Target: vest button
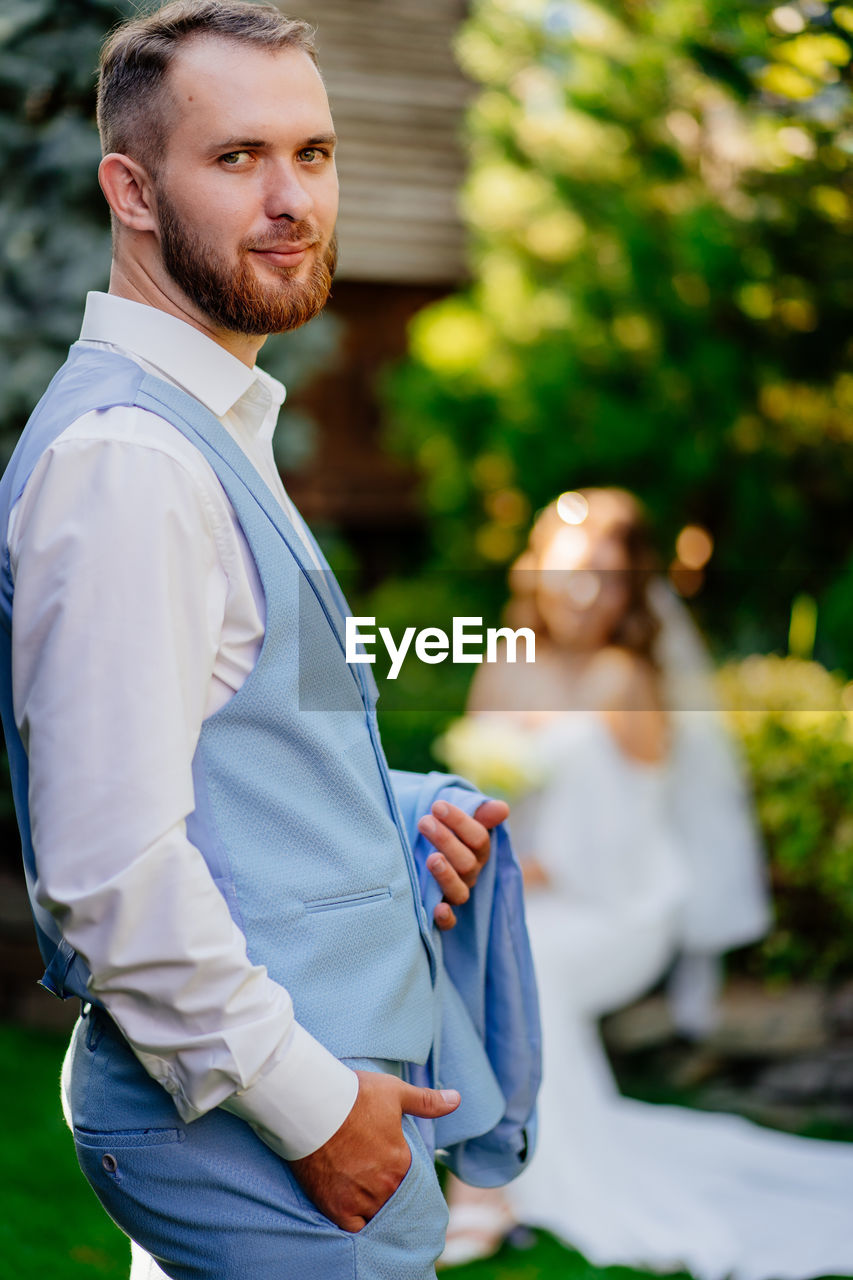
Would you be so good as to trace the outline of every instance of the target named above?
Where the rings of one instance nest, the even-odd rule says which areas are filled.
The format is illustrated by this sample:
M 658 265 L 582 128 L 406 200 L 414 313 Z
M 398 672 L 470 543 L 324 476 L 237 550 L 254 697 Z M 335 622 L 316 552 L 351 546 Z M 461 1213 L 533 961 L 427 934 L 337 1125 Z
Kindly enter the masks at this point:
M 117 1161 L 113 1154 L 108 1153 L 103 1155 L 102 1160 L 102 1166 L 108 1174 L 114 1174 L 117 1170 Z

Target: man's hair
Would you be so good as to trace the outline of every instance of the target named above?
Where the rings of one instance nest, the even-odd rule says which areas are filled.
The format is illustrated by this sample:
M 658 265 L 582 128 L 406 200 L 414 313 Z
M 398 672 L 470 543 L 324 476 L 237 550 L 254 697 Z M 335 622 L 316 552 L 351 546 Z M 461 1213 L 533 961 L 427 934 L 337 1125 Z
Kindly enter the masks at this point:
M 166 79 L 170 64 L 184 42 L 198 36 L 216 36 L 272 50 L 292 48 L 304 51 L 317 65 L 314 30 L 307 22 L 286 17 L 272 3 L 252 3 L 247 0 L 173 0 L 155 11 L 124 22 L 109 35 L 102 48 L 99 68 L 97 117 L 103 153 L 119 152 L 137 160 L 155 174 L 167 140 L 169 107 Z

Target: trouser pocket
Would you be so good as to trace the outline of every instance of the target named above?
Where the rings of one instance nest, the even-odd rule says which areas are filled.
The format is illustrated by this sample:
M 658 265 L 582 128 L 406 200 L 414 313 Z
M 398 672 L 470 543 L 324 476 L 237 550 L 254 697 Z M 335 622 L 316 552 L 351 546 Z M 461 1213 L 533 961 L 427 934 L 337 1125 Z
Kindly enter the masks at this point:
M 412 1154 L 410 1167 L 397 1189 L 374 1217 L 354 1236 L 356 1255 L 356 1280 L 377 1280 L 385 1276 L 400 1280 L 427 1280 L 434 1275 L 434 1262 L 443 1249 L 448 1213 L 430 1155 L 413 1120 L 408 1116 L 403 1116 L 403 1130 Z

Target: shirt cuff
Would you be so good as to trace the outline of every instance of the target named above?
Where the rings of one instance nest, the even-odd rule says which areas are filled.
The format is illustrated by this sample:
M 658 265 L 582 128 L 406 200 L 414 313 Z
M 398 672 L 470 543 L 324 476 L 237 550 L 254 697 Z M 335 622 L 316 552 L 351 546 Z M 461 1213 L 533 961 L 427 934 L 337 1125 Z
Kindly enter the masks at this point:
M 282 1058 L 257 1082 L 225 1099 L 220 1106 L 245 1120 L 262 1140 L 285 1160 L 292 1161 L 307 1156 L 321 1147 L 341 1126 L 353 1107 L 358 1091 L 358 1077 L 296 1022 Z

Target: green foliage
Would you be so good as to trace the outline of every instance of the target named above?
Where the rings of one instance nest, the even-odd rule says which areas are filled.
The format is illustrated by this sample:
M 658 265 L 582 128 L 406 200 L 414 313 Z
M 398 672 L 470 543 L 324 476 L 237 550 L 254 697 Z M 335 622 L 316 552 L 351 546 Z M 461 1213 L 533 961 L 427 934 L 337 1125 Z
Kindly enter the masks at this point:
M 388 661 L 381 646 L 376 646 L 377 662 L 373 669 L 380 691 L 378 711 L 384 749 L 392 767 L 426 771 L 447 766 L 435 757 L 434 743 L 452 720 L 463 714 L 474 667 L 448 661 L 432 666 L 418 661 L 413 654 L 406 660 L 396 680 L 387 679 Z M 354 612 L 377 618 L 377 625 L 387 627 L 398 642 L 407 627 L 439 627 L 450 634 L 454 615 L 483 616 L 486 626 L 498 625 L 505 592 L 504 574 L 497 572 L 464 573 L 446 571 L 421 576 L 413 580 L 391 579 L 383 583 L 360 602 L 356 588 L 343 583 Z
M 133 6 L 105 0 L 11 0 L 0 19 L 0 163 L 5 176 L 0 193 L 0 445 L 7 457 L 30 411 L 77 334 L 86 290 L 105 287 L 109 268 L 109 225 L 96 177 L 100 151 L 94 125 L 94 71 L 104 31 Z
M 457 43 L 462 66 L 480 87 L 467 121 L 472 166 L 463 201 L 471 234 L 473 279 L 470 287 L 418 315 L 411 329 L 410 359 L 390 379 L 390 436 L 422 468 L 438 564 L 505 564 L 520 550 L 532 512 L 564 488 L 601 483 L 622 483 L 646 500 L 665 545 L 688 519 L 710 528 L 724 569 L 760 564 L 794 572 L 813 594 L 822 592 L 852 553 L 846 510 L 853 472 L 849 314 L 853 299 L 850 92 L 851 8 L 708 0 L 479 0 Z M 790 578 L 770 573 L 748 587 L 744 622 L 733 577 L 714 607 L 716 625 L 737 642 L 736 628 L 771 646 L 764 619 L 790 595 Z M 852 608 L 838 599 L 819 640 L 838 662 L 851 651 Z
M 853 814 L 850 803 L 853 793 L 853 723 L 851 687 L 818 664 L 794 658 L 754 656 L 725 667 L 720 674 L 722 692 L 752 776 L 757 811 L 769 855 L 776 911 L 775 928 L 754 954 L 762 971 L 769 976 L 804 977 L 820 980 L 853 973 Z

